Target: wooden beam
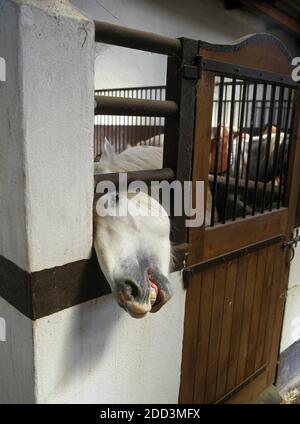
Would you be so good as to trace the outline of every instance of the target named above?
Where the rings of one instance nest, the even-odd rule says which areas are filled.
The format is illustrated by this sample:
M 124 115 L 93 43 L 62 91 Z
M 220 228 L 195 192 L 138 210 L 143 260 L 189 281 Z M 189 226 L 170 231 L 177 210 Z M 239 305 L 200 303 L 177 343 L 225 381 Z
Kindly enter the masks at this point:
M 300 22 L 299 22 L 271 4 L 267 1 L 250 0 L 240 0 L 242 4 L 263 15 L 267 17 L 271 21 L 277 24 L 284 29 L 290 33 L 300 39 Z

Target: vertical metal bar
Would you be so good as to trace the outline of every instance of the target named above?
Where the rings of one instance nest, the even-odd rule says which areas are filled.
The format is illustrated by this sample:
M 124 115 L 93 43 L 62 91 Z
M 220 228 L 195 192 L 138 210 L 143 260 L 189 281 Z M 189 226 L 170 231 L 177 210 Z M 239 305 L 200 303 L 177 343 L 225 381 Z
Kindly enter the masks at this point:
M 276 133 L 275 140 L 274 155 L 273 160 L 272 181 L 270 200 L 269 210 L 272 211 L 272 206 L 275 188 L 275 183 L 278 166 L 278 158 L 280 143 L 282 120 L 283 103 L 284 87 L 282 86 L 280 87 L 278 103 L 277 116 Z
M 149 119 L 151 117 L 145 117 L 145 138 L 146 140 L 149 139 L 149 126 L 150 128 Z M 149 89 L 145 90 L 145 99 L 149 99 L 149 90 L 147 90 Z
M 269 158 L 270 150 L 272 135 L 273 113 L 274 115 L 274 103 L 276 90 L 276 86 L 272 85 L 271 91 L 270 106 L 268 123 L 268 127 L 266 144 L 265 163 L 264 174 L 263 189 L 262 200 L 261 209 L 261 213 L 263 213 L 265 209 L 265 205 L 266 189 L 268 176 L 268 172 Z
M 295 101 L 296 97 L 295 92 L 293 89 L 292 108 L 292 114 L 290 124 L 290 129 L 289 134 L 290 132 L 288 145 L 287 160 L 287 166 L 284 184 L 284 189 L 283 200 L 284 206 L 288 206 L 287 203 L 287 181 L 289 169 L 290 157 L 292 141 L 293 130 L 295 113 Z
M 108 126 L 109 136 L 109 140 L 112 144 L 113 145 L 115 150 L 116 150 L 116 148 L 113 138 L 112 129 L 112 125 L 113 117 L 111 114 L 108 118 Z M 109 90 L 109 96 L 112 96 L 113 94 L 111 90 Z
M 101 116 L 97 116 L 98 120 L 97 118 L 97 154 L 98 156 L 101 152 Z
M 118 118 L 118 135 L 119 143 L 123 151 L 123 141 L 121 131 L 121 123 L 123 119 L 122 115 L 121 117 L 120 115 Z M 119 91 L 119 96 L 122 97 L 122 92 L 124 91 L 120 90 Z
M 162 139 L 163 139 L 162 134 L 163 120 L 161 117 L 159 120 L 160 134 L 159 145 L 162 146 L 163 146 Z M 166 91 L 165 89 L 160 91 L 160 100 L 165 100 L 166 96 Z M 163 131 L 163 137 L 164 135 L 164 129 Z
M 142 124 L 142 128 L 143 140 L 147 139 L 146 138 L 146 117 L 142 117 L 144 116 L 140 117 L 141 122 Z M 147 91 L 143 89 L 142 92 L 141 98 L 144 99 L 145 99 L 147 95 Z M 138 135 L 136 138 L 136 143 L 138 140 Z
M 152 117 L 148 117 L 147 128 L 147 139 L 151 138 L 152 137 L 151 130 L 151 124 L 152 120 L 151 122 Z M 152 99 L 152 90 L 150 89 L 148 90 L 147 91 L 147 99 Z
M 227 210 L 228 202 L 229 186 L 230 168 L 231 159 L 233 143 L 233 135 L 234 137 L 233 130 L 235 106 L 236 80 L 237 79 L 233 79 L 232 82 L 232 87 L 230 109 L 230 122 L 229 135 L 228 152 L 227 161 L 226 178 L 224 206 L 223 213 L 223 217 L 222 222 L 225 223 L 226 221 Z
M 128 144 L 128 139 L 131 144 L 132 144 L 132 130 L 134 119 L 134 117 L 128 117 L 128 127 L 126 127 L 126 144 Z M 131 90 L 130 95 L 131 98 L 135 97 L 134 96 L 134 90 Z
M 214 175 L 212 195 L 212 200 L 211 221 L 210 226 L 213 227 L 215 220 L 215 214 L 217 194 L 217 182 L 218 172 L 219 158 L 220 144 L 222 125 L 222 114 L 223 100 L 224 78 L 222 75 L 220 78 L 219 90 L 218 109 L 217 128 L 217 132 L 215 142 L 215 156 L 214 171 Z
M 235 220 L 236 218 L 236 211 L 238 192 L 239 179 L 240 165 L 240 159 L 242 143 L 243 132 L 244 126 L 244 122 L 245 106 L 247 87 L 248 83 L 249 82 L 245 81 L 243 82 L 242 99 L 241 110 L 239 127 L 238 148 L 236 162 L 236 171 L 235 182 L 234 193 L 233 214 L 232 219 Z
M 239 81 L 239 95 L 238 112 L 238 121 L 240 118 L 241 114 L 242 100 L 242 94 L 243 94 L 242 90 L 242 86 L 243 82 L 241 81 Z M 239 126 L 238 123 L 239 121 L 237 123 L 237 126 Z
M 244 217 L 246 216 L 246 212 L 248 197 L 249 174 L 250 170 L 251 158 L 253 139 L 253 133 L 254 123 L 256 108 L 257 85 L 257 83 L 254 83 L 253 88 L 252 101 L 252 105 L 250 121 L 250 129 L 249 136 L 248 149 L 247 156 L 246 175 L 245 188 L 244 195 L 243 216 Z
M 138 123 L 140 123 L 137 116 L 135 116 L 134 120 L 134 124 L 131 129 L 132 131 L 131 143 L 134 145 L 136 145 L 136 134 L 138 127 Z M 138 90 L 135 90 L 134 93 L 134 98 L 138 98 Z
M 154 133 L 156 136 L 157 132 L 157 119 L 159 118 L 154 118 Z M 155 88 L 155 93 L 154 91 L 155 95 L 154 96 L 155 100 L 158 100 L 158 90 L 159 89 Z M 157 143 L 155 140 L 155 143 L 153 144 L 157 145 Z M 154 139 L 156 140 L 156 138 Z
M 282 196 L 283 181 L 284 175 L 285 159 L 286 147 L 288 135 L 291 106 L 292 92 L 293 91 L 290 87 L 288 90 L 288 99 L 286 103 L 286 114 L 285 119 L 284 134 L 284 138 L 282 144 L 282 154 L 281 161 L 279 185 L 278 193 L 277 208 L 280 208 L 282 201 L 281 194 Z M 291 141 L 289 137 L 289 145 Z
M 98 156 L 97 155 L 98 147 L 98 122 L 99 118 L 100 117 L 96 116 L 94 118 L 94 157 Z
M 107 115 L 104 115 L 104 137 L 107 138 L 108 138 L 108 131 L 107 127 L 108 117 Z
M 183 38 L 181 39 L 182 49 L 182 53 L 180 58 L 172 57 L 168 56 L 167 67 L 167 81 L 166 100 L 174 100 L 178 105 L 179 109 L 179 113 L 177 117 L 168 117 L 164 119 L 165 124 L 164 131 L 163 167 L 170 167 L 175 171 L 176 179 L 182 183 L 185 181 L 190 181 L 192 176 L 192 168 L 194 133 L 195 105 L 197 80 L 184 78 L 184 65 L 192 65 L 199 50 L 199 45 L 197 41 Z M 187 242 L 188 236 L 188 232 L 185 226 L 186 222 L 186 216 L 177 216 L 172 220 L 173 230 L 171 234 L 171 241 L 177 244 Z
M 249 105 L 249 89 L 250 85 L 248 83 L 246 91 L 246 96 L 245 115 L 244 126 L 246 130 L 248 129 L 248 125 Z M 243 140 L 242 145 L 242 161 L 241 178 L 244 178 L 245 164 L 246 143 L 246 134 L 244 133 L 242 140 Z
M 111 123 L 111 141 L 115 147 L 115 152 L 116 150 L 119 154 L 120 152 L 119 147 L 117 143 L 117 141 L 115 135 L 115 130 L 116 124 L 115 124 L 117 116 L 112 116 Z
M 108 128 L 109 140 L 113 145 L 113 141 L 111 135 L 111 128 L 112 116 L 108 116 Z M 108 91 L 108 95 L 111 96 L 111 91 Z
M 113 131 L 115 142 L 118 147 L 118 151 L 121 152 L 121 146 L 119 142 L 118 135 L 118 123 L 119 117 L 117 114 L 115 117 L 114 115 L 113 126 Z
M 128 130 L 128 117 L 127 117 L 124 115 L 121 120 L 121 130 L 120 132 L 122 147 L 124 151 L 124 146 L 127 146 L 128 142 L 128 135 L 129 137 Z M 123 89 L 121 93 L 123 97 L 127 96 L 130 97 L 130 94 L 131 90 L 127 90 Z
M 253 201 L 252 214 L 254 217 L 256 208 L 257 200 L 257 196 L 258 186 L 259 176 L 260 164 L 262 147 L 263 137 L 263 133 L 265 117 L 266 107 L 267 83 L 263 83 L 263 90 L 261 108 L 260 123 L 259 127 L 260 129 L 258 147 L 256 168 L 255 183 Z
M 124 148 L 123 146 L 124 150 L 128 145 L 130 142 L 130 119 L 132 119 L 132 117 L 124 116 L 123 119 L 123 124 L 122 141 Z M 124 96 L 127 95 L 132 98 L 132 90 L 128 90 L 127 94 L 124 90 Z
M 223 133 L 221 141 L 220 157 L 221 161 L 220 171 L 222 172 L 223 166 L 224 151 L 225 147 L 224 145 L 225 143 L 226 136 L 225 132 L 226 128 L 226 121 L 227 101 L 227 97 L 228 85 L 225 81 L 224 83 L 224 87 L 223 104 L 222 109 L 223 107 Z
M 104 120 L 104 116 L 102 116 L 104 115 L 100 116 L 101 130 L 101 153 L 103 153 L 103 148 L 105 133 Z

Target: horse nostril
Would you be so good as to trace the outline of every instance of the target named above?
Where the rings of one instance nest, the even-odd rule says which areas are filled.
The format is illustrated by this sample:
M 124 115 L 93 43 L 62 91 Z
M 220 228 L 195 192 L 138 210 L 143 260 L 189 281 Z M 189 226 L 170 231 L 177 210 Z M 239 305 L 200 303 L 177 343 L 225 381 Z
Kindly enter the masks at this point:
M 136 283 L 130 280 L 126 280 L 124 283 L 126 293 L 130 295 L 135 299 L 139 296 L 140 292 L 140 291 Z
M 151 310 L 151 305 L 149 301 L 147 301 L 146 297 L 147 289 L 144 294 L 144 288 L 137 283 L 134 279 L 130 280 L 123 280 L 118 283 L 120 292 L 119 294 L 120 300 L 120 304 L 132 317 L 136 318 L 140 318 Z

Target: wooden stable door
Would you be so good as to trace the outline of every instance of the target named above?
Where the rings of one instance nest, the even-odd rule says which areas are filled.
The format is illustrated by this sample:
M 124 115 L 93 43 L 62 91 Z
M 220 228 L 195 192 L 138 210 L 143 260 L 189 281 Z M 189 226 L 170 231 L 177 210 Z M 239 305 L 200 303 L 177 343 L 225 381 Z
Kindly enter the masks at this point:
M 290 250 L 285 244 L 292 238 L 299 182 L 300 144 L 299 135 L 299 94 L 296 87 L 289 86 L 288 80 L 291 74 L 291 66 L 285 51 L 278 41 L 269 36 L 254 36 L 233 47 L 200 44 L 199 54 L 203 66 L 197 89 L 193 176 L 193 180 L 206 181 L 206 197 L 212 205 L 210 225 L 191 229 L 189 233 L 189 250 L 187 276 L 187 288 L 181 382 L 179 402 L 184 403 L 217 403 L 230 402 L 239 403 L 250 402 L 275 380 L 277 362 L 287 286 Z M 224 158 L 220 150 L 226 148 L 227 169 L 219 165 L 217 157 Z M 222 147 L 224 127 L 230 136 Z M 257 158 L 255 142 L 261 158 Z M 227 104 L 231 104 L 231 110 L 225 110 Z M 259 173 L 260 165 L 263 171 L 260 178 Z M 277 83 L 285 79 L 285 84 Z M 246 164 L 243 171 L 242 160 Z

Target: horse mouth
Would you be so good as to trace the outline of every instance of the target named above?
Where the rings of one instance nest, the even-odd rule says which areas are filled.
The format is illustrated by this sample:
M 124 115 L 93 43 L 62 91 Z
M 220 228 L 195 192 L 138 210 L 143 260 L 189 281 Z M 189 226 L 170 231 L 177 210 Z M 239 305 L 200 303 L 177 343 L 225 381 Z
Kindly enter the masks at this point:
M 168 279 L 156 268 L 151 269 L 147 267 L 144 271 L 144 281 L 140 287 L 137 283 L 133 284 L 130 284 L 131 280 L 126 280 L 127 284 L 122 284 L 119 291 L 115 293 L 118 299 L 118 304 L 134 318 L 142 318 L 149 312 L 153 313 L 159 311 L 164 304 L 167 303 L 172 296 L 171 285 Z
M 166 287 L 166 282 L 161 280 L 158 276 L 154 275 L 151 271 L 152 270 L 148 270 L 147 274 L 148 280 L 150 287 L 150 299 L 152 307 L 150 312 L 152 312 L 152 313 L 156 312 L 171 298 L 171 294 L 170 290 Z

